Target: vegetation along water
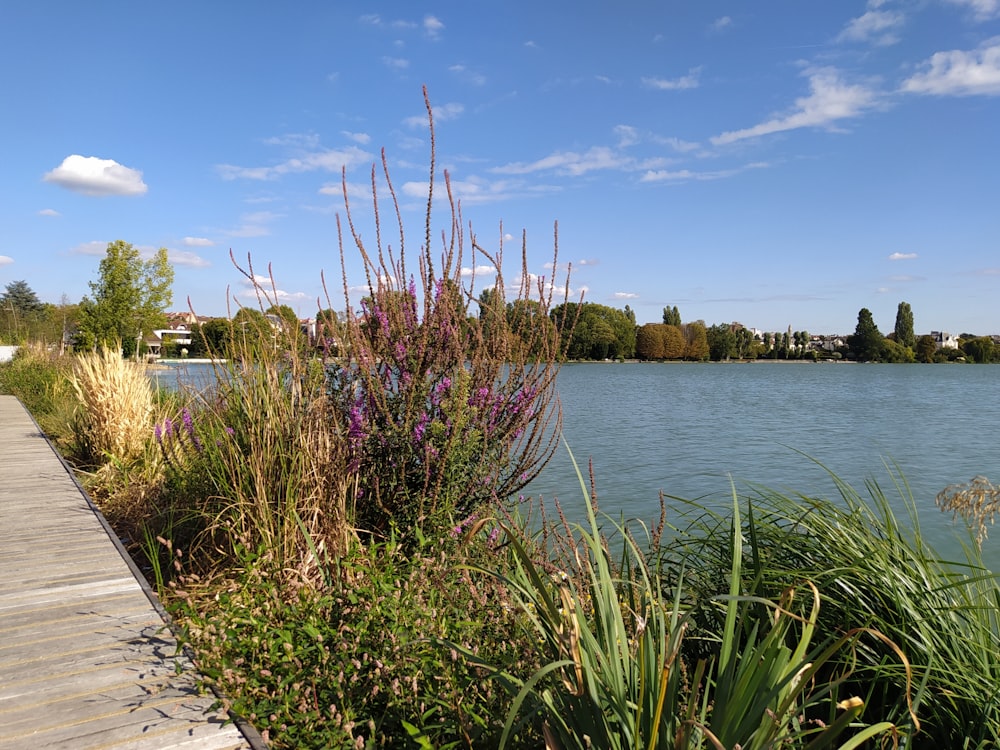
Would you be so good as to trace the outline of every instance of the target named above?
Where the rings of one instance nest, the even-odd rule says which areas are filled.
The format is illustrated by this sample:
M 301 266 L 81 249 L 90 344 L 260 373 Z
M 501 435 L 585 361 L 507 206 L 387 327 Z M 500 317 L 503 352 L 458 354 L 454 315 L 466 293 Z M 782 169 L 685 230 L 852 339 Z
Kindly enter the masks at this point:
M 433 747 L 659 748 L 995 747 L 1000 738 L 1000 589 L 991 568 L 998 542 L 964 529 L 965 516 L 987 525 L 1000 504 L 1000 490 L 986 481 L 944 497 L 962 518 L 932 510 L 939 489 L 997 469 L 996 367 L 966 364 L 565 364 L 577 321 L 565 304 L 554 314 L 552 287 L 524 281 L 508 301 L 500 256 L 466 235 L 458 205 L 435 252 L 431 219 L 432 178 L 421 250 L 404 254 L 403 228 L 390 249 L 373 195 L 375 232 L 338 219 L 340 251 L 362 255 L 369 292 L 356 309 L 343 279 L 345 317 L 330 316 L 318 342 L 275 315 L 277 294 L 248 263 L 238 267 L 257 288 L 261 308 L 218 324 L 222 354 L 205 389 L 192 367 L 182 374 L 197 386 L 154 389 L 142 364 L 122 357 L 122 330 L 93 326 L 96 349 L 64 356 L 30 345 L 0 369 L 0 390 L 20 396 L 69 461 L 169 606 L 180 634 L 226 707 L 249 720 L 276 748 Z M 93 322 L 124 299 L 131 282 L 159 289 L 132 247 L 112 243 L 95 294 Z M 500 282 L 487 293 L 464 288 L 463 265 L 493 264 Z M 371 177 L 383 196 L 394 196 L 385 162 Z M 873 359 L 885 349 L 872 325 L 868 339 Z M 784 351 L 807 346 L 801 332 Z M 123 285 L 110 270 L 133 270 Z M 551 267 L 559 268 L 557 232 Z

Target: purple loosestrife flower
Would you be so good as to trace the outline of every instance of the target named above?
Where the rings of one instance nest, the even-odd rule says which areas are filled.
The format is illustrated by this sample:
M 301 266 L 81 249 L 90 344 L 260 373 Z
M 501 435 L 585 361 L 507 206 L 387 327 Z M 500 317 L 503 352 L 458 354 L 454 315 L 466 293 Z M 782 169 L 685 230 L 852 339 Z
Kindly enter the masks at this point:
M 414 438 L 416 443 L 422 443 L 425 435 L 426 429 L 430 421 L 430 417 L 428 413 L 424 412 L 419 419 L 417 424 L 414 429 Z
M 182 411 L 182 419 L 183 425 L 197 451 L 201 452 L 203 447 L 194 429 L 192 416 L 190 410 L 185 407 Z
M 154 435 L 157 442 L 162 448 L 162 430 L 160 425 L 156 424 L 154 427 Z

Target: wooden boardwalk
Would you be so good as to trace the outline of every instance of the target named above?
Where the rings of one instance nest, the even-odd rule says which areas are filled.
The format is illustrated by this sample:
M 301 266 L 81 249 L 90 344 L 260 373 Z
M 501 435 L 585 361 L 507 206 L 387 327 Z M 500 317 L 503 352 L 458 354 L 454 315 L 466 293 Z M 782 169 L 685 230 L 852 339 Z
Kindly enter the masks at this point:
M 225 714 L 209 711 L 214 698 L 198 693 L 192 664 L 178 652 L 155 598 L 107 526 L 20 403 L 12 396 L 0 396 L 0 749 L 30 748 L 110 749 L 114 748 L 215 750 L 264 747 L 257 734 L 225 723 Z

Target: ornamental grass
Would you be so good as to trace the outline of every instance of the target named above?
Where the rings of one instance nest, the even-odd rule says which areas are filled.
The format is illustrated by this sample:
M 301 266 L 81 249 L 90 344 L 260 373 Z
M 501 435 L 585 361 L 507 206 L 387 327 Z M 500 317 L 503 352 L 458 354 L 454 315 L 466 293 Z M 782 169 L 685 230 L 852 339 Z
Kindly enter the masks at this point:
M 75 426 L 76 436 L 84 456 L 96 464 L 112 462 L 130 464 L 143 455 L 150 438 L 154 417 L 153 391 L 143 364 L 122 358 L 120 349 L 112 346 L 101 351 L 83 354 L 75 359 L 71 383 L 79 405 L 78 418 Z

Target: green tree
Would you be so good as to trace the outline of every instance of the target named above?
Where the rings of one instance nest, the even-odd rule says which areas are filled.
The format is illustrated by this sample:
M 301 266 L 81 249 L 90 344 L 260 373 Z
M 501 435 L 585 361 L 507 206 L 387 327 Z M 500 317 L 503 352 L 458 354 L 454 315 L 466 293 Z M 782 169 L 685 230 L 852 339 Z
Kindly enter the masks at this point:
M 192 328 L 192 342 L 189 349 L 190 357 L 221 357 L 225 355 L 230 328 L 229 321 L 219 318 L 214 318 L 202 323 L 196 323 Z
M 916 359 L 920 362 L 931 363 L 935 361 L 935 356 L 937 349 L 937 345 L 935 339 L 929 335 L 921 335 L 916 342 Z
M 45 320 L 47 309 L 27 283 L 21 279 L 7 284 L 5 291 L 0 297 L 0 339 L 15 343 L 38 338 L 38 326 Z
M 680 327 L 681 325 L 681 317 L 677 306 L 670 307 L 668 306 L 663 308 L 663 323 L 669 325 Z
M 914 331 L 914 323 L 912 310 L 910 304 L 906 302 L 900 302 L 898 306 L 894 330 L 896 342 L 903 346 L 913 349 L 916 343 Z
M 712 360 L 718 361 L 730 359 L 736 354 L 737 340 L 736 335 L 729 324 L 717 324 L 708 328 L 706 331 L 707 340 L 709 348 L 709 355 Z
M 734 334 L 736 342 L 736 347 L 735 356 L 741 359 L 745 359 L 753 353 L 754 343 L 754 338 L 752 332 L 747 328 L 740 326 L 735 330 Z
M 855 333 L 849 337 L 849 346 L 857 359 L 863 361 L 879 361 L 882 357 L 883 350 L 885 345 L 885 340 L 874 321 L 871 311 L 863 307 L 859 312 Z
M 166 248 L 160 248 L 150 260 L 143 261 L 138 250 L 128 243 L 120 240 L 109 244 L 99 267 L 99 280 L 89 284 L 94 299 L 86 297 L 80 302 L 80 320 L 78 328 L 78 345 L 88 348 L 121 342 L 126 356 L 134 352 L 137 340 L 154 329 L 166 325 L 165 312 L 172 301 L 173 268 L 168 260 Z
M 962 341 L 961 348 L 965 355 L 977 363 L 991 363 L 997 361 L 997 348 L 992 339 L 986 336 L 981 336 Z

